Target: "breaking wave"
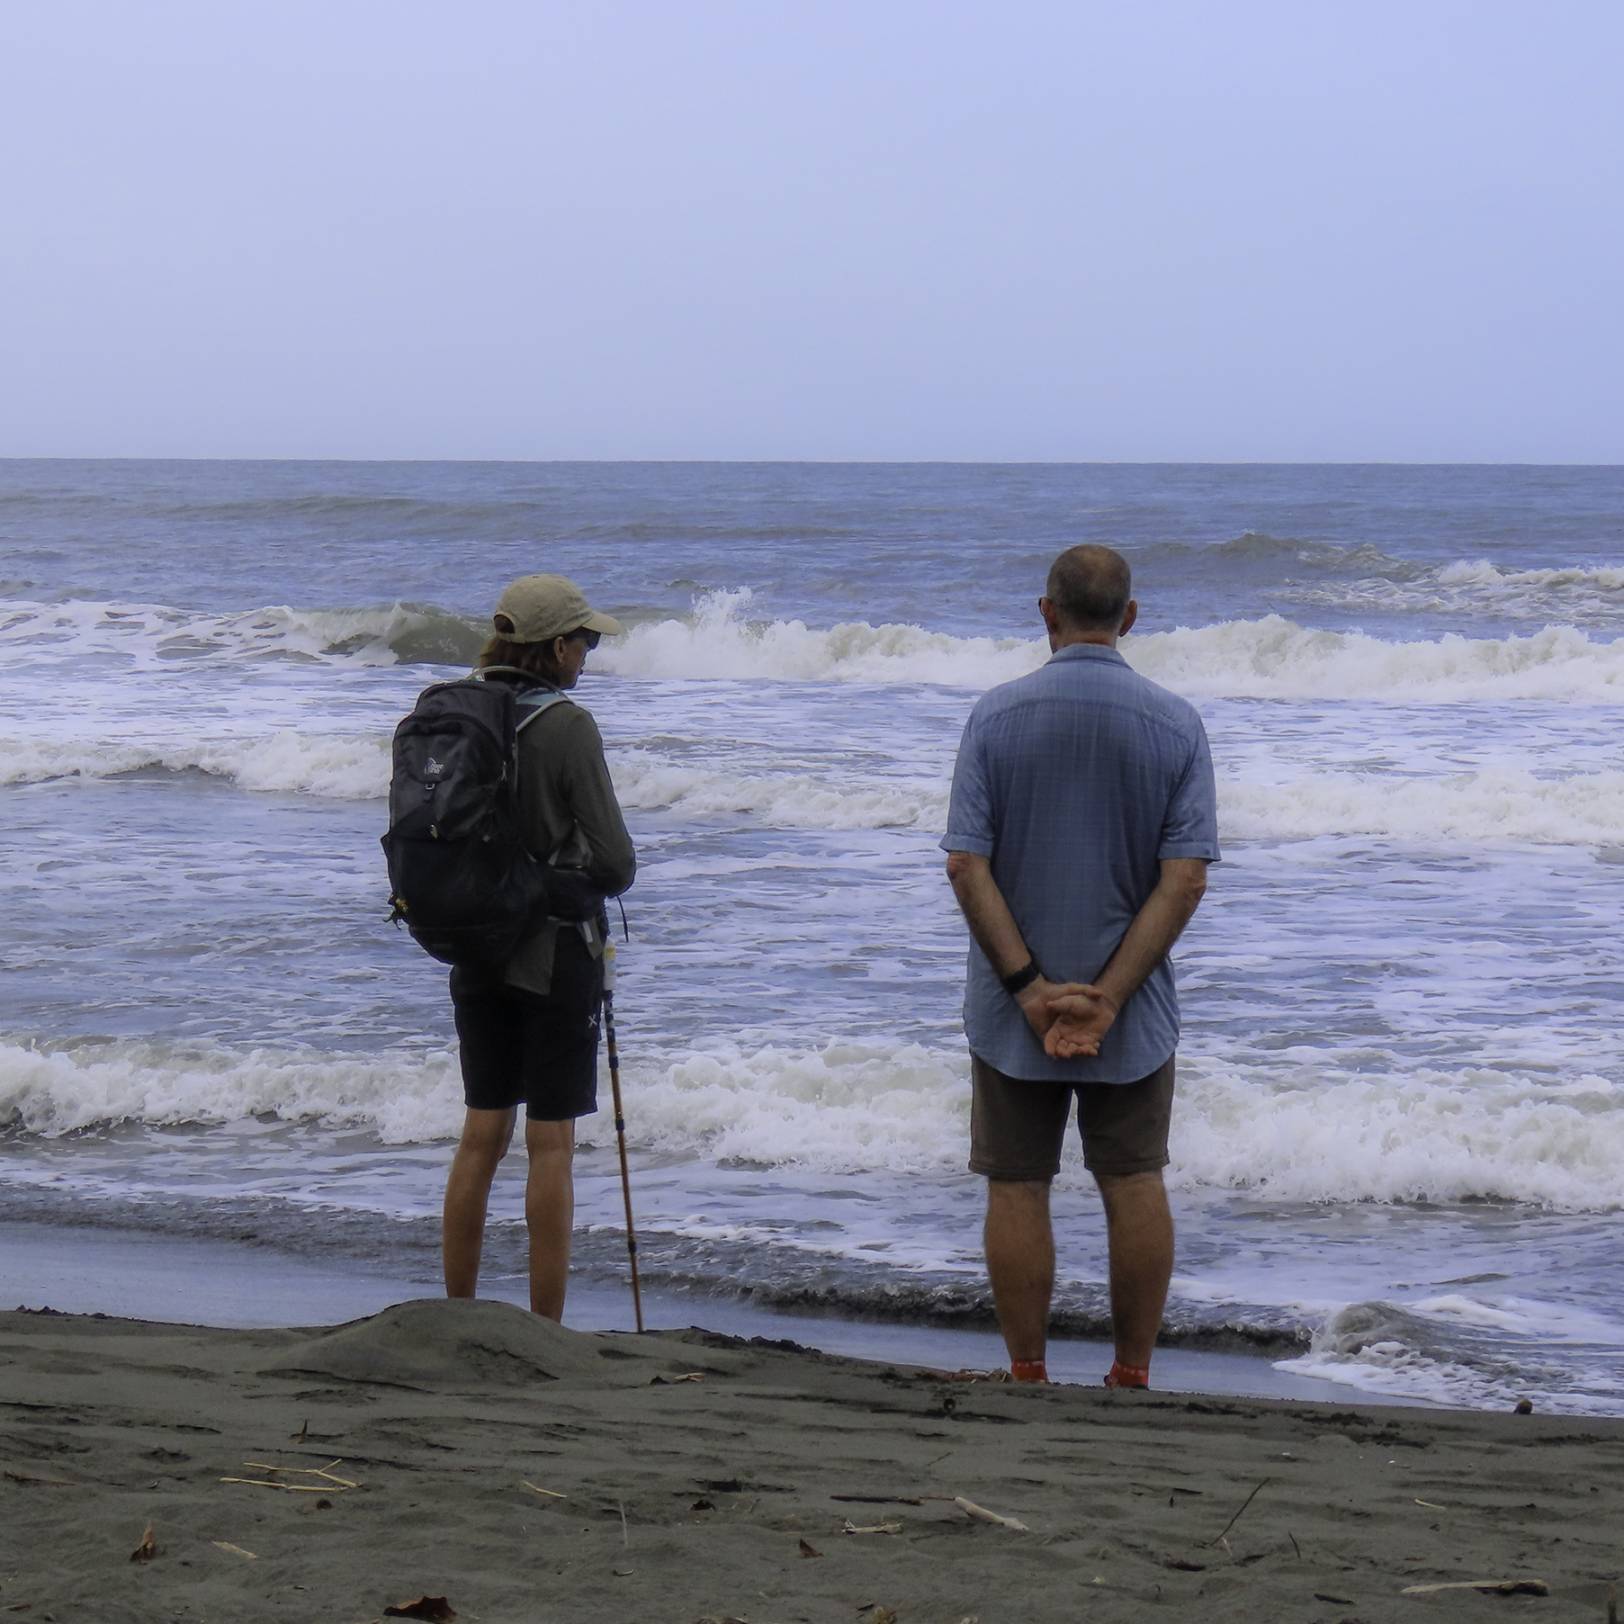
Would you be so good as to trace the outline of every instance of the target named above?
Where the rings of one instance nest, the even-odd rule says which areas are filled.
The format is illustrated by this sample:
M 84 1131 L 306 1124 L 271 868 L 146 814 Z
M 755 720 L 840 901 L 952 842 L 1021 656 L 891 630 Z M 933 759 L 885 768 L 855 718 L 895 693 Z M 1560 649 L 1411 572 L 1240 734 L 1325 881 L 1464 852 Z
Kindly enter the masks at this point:
M 320 732 L 296 733 L 285 730 L 256 739 L 205 740 L 162 746 L 91 741 L 0 740 L 0 784 L 40 783 L 65 778 L 108 778 L 134 774 L 199 772 L 228 780 L 251 792 L 304 794 L 348 800 L 377 799 L 388 794 L 389 742 L 384 737 L 324 736 Z
M 1442 584 L 1551 591 L 1574 588 L 1589 592 L 1624 595 L 1624 567 L 1566 567 L 1535 569 L 1503 569 L 1483 560 L 1458 562 L 1439 570 L 1437 578 Z
M 1199 628 L 1135 633 L 1122 644 L 1125 658 L 1148 677 L 1194 699 L 1255 698 L 1425 704 L 1507 700 L 1616 702 L 1624 692 L 1624 644 L 1554 624 L 1518 637 L 1392 641 L 1353 631 L 1314 630 L 1271 615 Z M 595 667 L 627 679 L 919 684 L 979 691 L 1035 670 L 1048 656 L 1038 639 L 953 636 L 911 624 L 850 622 L 820 629 L 798 620 L 751 619 L 751 592 L 740 589 L 701 596 L 689 617 L 647 619 L 594 655 Z M 484 636 L 479 622 L 433 606 L 397 604 L 384 608 L 312 610 L 273 607 L 242 614 L 214 615 L 157 606 L 73 602 L 59 605 L 12 603 L 0 609 L 0 644 L 14 660 L 119 656 L 153 671 L 175 662 L 276 659 L 344 665 L 467 666 Z
M 280 605 L 234 614 L 208 613 L 159 605 L 71 601 L 59 604 L 16 602 L 0 605 L 0 647 L 20 662 L 32 655 L 84 659 L 117 655 L 140 669 L 158 670 L 180 661 L 284 659 L 342 665 L 388 665 L 408 663 L 468 665 L 477 654 L 485 635 L 480 623 L 433 606 L 397 603 L 381 608 L 299 610 Z
M 1199 1055 L 1182 1056 L 1171 1175 L 1178 1186 L 1244 1190 L 1259 1199 L 1293 1202 L 1518 1202 L 1569 1212 L 1624 1209 L 1624 1101 L 1605 1077 L 1577 1075 L 1559 1080 L 1479 1067 L 1429 1068 L 1395 1060 L 1389 1071 L 1340 1070 L 1332 1057 L 1315 1054 L 1296 1066 L 1227 1065 Z M 629 1131 L 642 1149 L 733 1163 L 808 1167 L 831 1172 L 946 1173 L 962 1167 L 969 1105 L 962 1051 L 852 1039 L 816 1047 L 722 1044 L 664 1059 L 649 1056 L 626 1069 L 638 1105 Z M 456 1061 L 451 1051 L 346 1055 L 157 1041 L 0 1042 L 0 1130 L 52 1136 L 125 1122 L 165 1125 L 225 1123 L 256 1115 L 368 1130 L 395 1144 L 455 1137 L 463 1114 Z M 609 1144 L 613 1123 L 602 1114 L 582 1123 L 583 1142 Z
M 1428 573 L 1425 565 L 1396 558 L 1369 544 L 1344 545 L 1308 538 L 1278 537 L 1265 532 L 1248 532 L 1224 542 L 1165 542 L 1125 550 L 1137 574 L 1155 576 L 1167 565 L 1186 575 L 1193 570 L 1232 578 L 1250 573 L 1267 578 L 1308 574 L 1331 577 L 1379 577 L 1398 582 L 1413 580 Z
M 1510 766 L 1437 777 L 1321 771 L 1259 781 L 1227 776 L 1219 782 L 1220 833 L 1225 840 L 1283 840 L 1355 836 L 1402 841 L 1624 847 L 1624 771 L 1542 778 Z M 949 786 L 946 766 L 939 776 L 847 777 L 792 771 L 743 772 L 676 761 L 655 751 L 635 747 L 611 750 L 611 768 L 620 801 L 630 811 L 669 811 L 694 819 L 737 818 L 772 828 L 823 830 L 916 829 L 938 832 L 945 826 Z M 63 778 L 104 778 L 143 773 L 205 773 L 252 792 L 310 795 L 345 800 L 380 800 L 388 793 L 388 735 L 325 736 L 319 731 L 280 730 L 258 738 L 233 737 L 160 746 L 91 741 L 0 740 L 0 784 L 40 783 Z
M 647 623 L 632 628 L 624 639 L 603 647 L 595 658 L 600 668 L 626 677 L 923 684 L 984 688 L 1035 670 L 1048 654 L 1043 644 L 1032 639 L 962 638 L 912 625 L 850 622 L 819 630 L 797 620 L 754 621 L 746 617 L 753 596 L 748 588 L 702 596 L 690 618 Z
M 1203 628 L 1132 634 L 1121 646 L 1126 659 L 1146 676 L 1192 698 L 1357 699 L 1418 704 L 1495 700 L 1616 700 L 1624 691 L 1624 644 L 1593 639 L 1575 628 L 1552 626 L 1527 636 L 1477 640 L 1453 635 L 1431 642 L 1390 642 L 1360 633 L 1313 630 L 1275 615 Z M 935 684 L 981 690 L 1035 670 L 1047 657 L 1046 645 L 1036 640 L 953 637 L 911 625 L 852 623 L 816 630 L 799 621 L 753 622 L 746 618 L 750 595 L 743 590 L 702 599 L 693 618 L 644 624 L 596 656 L 600 667 L 622 676 L 645 678 L 709 678 Z

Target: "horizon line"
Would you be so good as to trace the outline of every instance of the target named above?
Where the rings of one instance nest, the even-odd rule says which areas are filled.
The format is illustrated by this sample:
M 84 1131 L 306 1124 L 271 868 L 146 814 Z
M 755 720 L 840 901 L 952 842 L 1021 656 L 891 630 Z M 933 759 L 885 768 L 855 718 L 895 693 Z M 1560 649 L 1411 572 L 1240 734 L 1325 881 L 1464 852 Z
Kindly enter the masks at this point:
M 1310 458 L 1063 458 L 747 457 L 539 457 L 407 456 L 147 455 L 54 453 L 50 454 L 0 454 L 0 463 L 207 463 L 377 465 L 453 464 L 475 466 L 607 466 L 866 467 L 1153 467 L 1274 468 L 1297 467 L 1382 468 L 1530 468 L 1603 469 L 1624 468 L 1624 461 L 1490 459 Z

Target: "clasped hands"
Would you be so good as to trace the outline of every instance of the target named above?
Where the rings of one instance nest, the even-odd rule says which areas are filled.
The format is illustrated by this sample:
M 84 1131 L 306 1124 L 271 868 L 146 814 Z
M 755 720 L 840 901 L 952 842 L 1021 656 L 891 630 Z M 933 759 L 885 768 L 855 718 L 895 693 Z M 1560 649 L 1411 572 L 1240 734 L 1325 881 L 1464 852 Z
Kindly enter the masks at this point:
M 1017 995 L 1017 1001 L 1032 1030 L 1050 1057 L 1064 1059 L 1097 1055 L 1102 1040 L 1119 1014 L 1118 1004 L 1097 987 L 1089 984 L 1055 983 L 1040 976 Z

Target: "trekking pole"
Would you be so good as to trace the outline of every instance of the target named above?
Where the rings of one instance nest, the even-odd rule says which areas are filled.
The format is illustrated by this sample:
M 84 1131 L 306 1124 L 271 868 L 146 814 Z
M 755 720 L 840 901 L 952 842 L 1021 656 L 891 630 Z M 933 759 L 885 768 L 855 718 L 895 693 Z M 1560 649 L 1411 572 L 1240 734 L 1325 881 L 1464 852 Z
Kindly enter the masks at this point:
M 615 947 L 609 940 L 604 949 L 603 1017 L 611 1082 L 626 1225 L 626 1232 L 636 1329 L 641 1334 L 644 1329 L 637 1261 L 637 1245 L 634 1230 L 616 1035 L 613 1011 L 613 998 Z

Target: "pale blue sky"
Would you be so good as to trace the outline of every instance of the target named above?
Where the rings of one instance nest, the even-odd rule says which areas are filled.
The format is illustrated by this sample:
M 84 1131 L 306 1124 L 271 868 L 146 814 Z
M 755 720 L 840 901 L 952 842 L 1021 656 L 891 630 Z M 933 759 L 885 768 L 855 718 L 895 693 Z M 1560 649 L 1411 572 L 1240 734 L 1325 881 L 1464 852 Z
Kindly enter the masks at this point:
M 0 455 L 1616 461 L 1624 460 L 1624 6 L 1587 0 L 1229 3 L 598 0 L 594 3 L 16 0 L 0 9 L 0 130 L 8 160 L 0 225 Z

